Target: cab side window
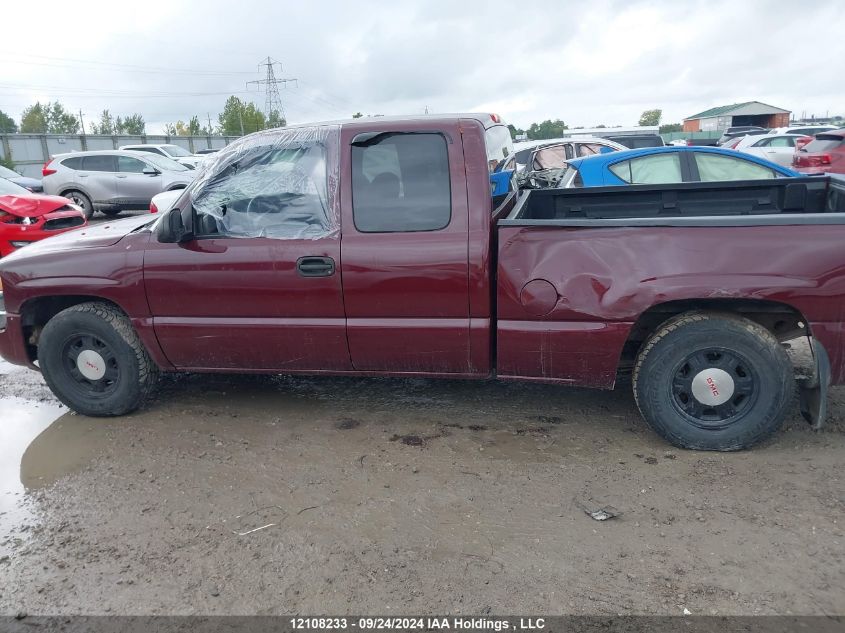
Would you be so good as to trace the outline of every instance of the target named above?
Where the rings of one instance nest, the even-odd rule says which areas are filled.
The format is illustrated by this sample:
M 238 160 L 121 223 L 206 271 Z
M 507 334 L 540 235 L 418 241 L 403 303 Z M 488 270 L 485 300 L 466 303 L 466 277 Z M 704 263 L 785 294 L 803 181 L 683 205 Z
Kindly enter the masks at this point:
M 624 181 L 631 184 L 651 184 L 678 183 L 682 182 L 680 156 L 676 153 L 662 153 L 615 163 L 609 167 L 610 171 Z
M 81 169 L 85 171 L 108 172 L 117 172 L 116 159 L 115 155 L 92 155 L 83 157 Z
M 353 214 L 356 229 L 361 232 L 400 232 L 433 231 L 445 228 L 451 220 L 451 193 L 447 145 L 444 136 L 438 133 L 387 133 L 351 146 Z
M 118 156 L 118 171 L 125 173 L 142 173 L 147 164 L 138 159 L 126 156 Z

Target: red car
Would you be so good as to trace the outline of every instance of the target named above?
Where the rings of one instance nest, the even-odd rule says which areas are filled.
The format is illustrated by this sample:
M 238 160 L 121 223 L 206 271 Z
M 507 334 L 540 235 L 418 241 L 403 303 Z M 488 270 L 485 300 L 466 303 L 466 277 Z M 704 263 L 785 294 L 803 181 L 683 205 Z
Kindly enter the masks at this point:
M 796 151 L 793 158 L 793 167 L 800 172 L 807 174 L 818 174 L 822 173 L 845 174 L 845 128 L 817 134 L 814 140 Z
M 4 257 L 19 248 L 28 244 L 88 224 L 81 209 L 64 197 L 35 194 L 10 181 L 0 178 L 0 257 Z

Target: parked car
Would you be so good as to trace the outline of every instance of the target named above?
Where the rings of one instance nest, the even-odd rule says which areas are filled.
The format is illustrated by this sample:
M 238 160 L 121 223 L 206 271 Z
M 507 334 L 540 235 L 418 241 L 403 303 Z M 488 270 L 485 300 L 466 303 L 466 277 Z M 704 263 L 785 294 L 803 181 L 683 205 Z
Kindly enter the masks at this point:
M 604 138 L 620 144 L 629 149 L 636 149 L 650 147 L 663 147 L 665 144 L 662 138 L 659 134 L 639 134 L 617 135 L 609 134 L 601 138 Z
M 808 174 L 830 173 L 835 174 L 845 174 L 845 128 L 816 134 L 815 139 L 796 151 L 793 157 L 793 167 L 801 173 Z
M 796 134 L 769 134 L 761 136 L 743 136 L 733 148 L 738 151 L 772 161 L 783 166 L 791 166 L 796 147 L 802 146 L 813 139 L 812 137 Z
M 566 166 L 568 160 L 579 157 L 624 150 L 625 146 L 607 139 L 595 137 L 578 137 L 540 140 L 514 144 L 513 154 L 501 161 L 495 171 L 515 171 L 520 186 L 530 186 L 534 188 L 548 186 L 548 178 L 555 178 L 558 172 Z
M 8 180 L 0 179 L 0 257 L 5 257 L 17 249 L 46 238 L 86 225 L 87 221 L 81 209 L 63 197 L 36 194 Z
M 0 354 L 10 362 L 37 368 L 58 398 L 78 413 L 97 416 L 122 415 L 137 408 L 154 389 L 159 371 L 288 373 L 514 379 L 611 389 L 619 375 L 631 371 L 637 406 L 653 428 L 671 443 L 693 449 L 734 450 L 754 445 L 774 433 L 790 410 L 796 374 L 782 341 L 800 338 L 813 348 L 812 358 L 799 383 L 803 413 L 817 428 L 824 420 L 828 385 L 845 383 L 842 304 L 845 300 L 845 184 L 831 176 L 576 190 L 538 190 L 492 202 L 488 164 L 511 155 L 510 139 L 496 117 L 468 115 L 389 117 L 267 130 L 238 140 L 185 192 L 176 208 L 164 213 L 134 217 L 33 245 L 0 262 L 0 274 L 8 313 L 0 327 Z M 628 151 L 630 157 L 654 151 L 689 168 L 704 150 L 658 148 Z M 716 150 L 715 159 L 761 163 L 754 157 L 724 156 Z M 611 154 L 573 160 L 585 163 L 619 157 Z
M 150 203 L 150 212 L 153 213 L 164 212 L 169 211 L 178 200 L 184 192 L 184 189 L 178 189 L 161 192 L 153 197 Z
M 147 208 L 153 196 L 161 191 L 186 187 L 193 179 L 196 172 L 173 160 L 154 154 L 117 150 L 104 150 L 55 155 L 42 168 L 44 191 L 49 194 L 65 196 L 81 207 L 89 219 L 97 209 L 107 215 L 117 215 L 121 210 Z
M 757 126 L 733 126 L 726 129 L 718 140 L 717 145 L 721 146 L 731 139 L 741 136 L 749 135 L 764 134 L 768 132 L 768 129 Z
M 191 169 L 195 169 L 204 161 L 205 157 L 196 155 L 181 146 L 173 144 L 138 144 L 134 145 L 124 145 L 118 149 L 125 150 L 143 152 L 165 157 L 180 163 Z
M 837 130 L 837 127 L 828 125 L 798 125 L 794 126 L 791 126 L 775 128 L 770 131 L 773 134 L 796 134 L 806 136 L 813 136 L 819 133 Z
M 0 165 L 0 178 L 8 180 L 23 187 L 31 192 L 40 193 L 43 189 L 41 180 L 24 176 L 12 170 Z
M 661 184 L 691 182 L 709 182 L 743 180 L 770 179 L 800 176 L 797 172 L 772 162 L 750 155 L 741 154 L 732 150 L 710 147 L 671 147 L 632 150 L 570 161 L 557 186 L 561 188 L 615 186 L 634 184 Z

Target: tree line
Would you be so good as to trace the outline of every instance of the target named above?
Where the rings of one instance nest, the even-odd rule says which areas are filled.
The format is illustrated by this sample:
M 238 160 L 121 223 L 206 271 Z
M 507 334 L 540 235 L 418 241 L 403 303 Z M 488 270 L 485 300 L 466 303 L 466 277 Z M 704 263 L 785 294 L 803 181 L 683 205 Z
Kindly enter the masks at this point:
M 512 125 L 508 126 L 514 138 L 524 136 L 529 140 L 542 140 L 562 137 L 567 129 L 585 129 L 581 126 L 570 128 L 562 119 L 548 120 L 537 123 L 533 123 L 528 127 L 524 129 Z M 662 114 L 662 109 L 651 109 L 643 112 L 638 121 L 638 126 L 659 126 L 659 134 L 682 131 L 682 124 L 676 123 L 660 125 Z M 609 128 L 604 124 L 597 124 L 594 128 Z
M 37 102 L 23 110 L 19 124 L 12 116 L 0 110 L 0 133 L 77 134 L 81 132 L 100 135 L 146 135 L 146 123 L 141 113 L 114 116 L 108 108 L 102 111 L 98 119 L 86 123 L 59 101 L 43 103 Z M 280 112 L 273 110 L 267 117 L 253 102 L 246 102 L 233 95 L 227 99 L 222 110 L 214 124 L 209 117 L 202 121 L 197 114 L 185 121 L 181 120 L 165 124 L 165 134 L 175 136 L 210 136 L 215 135 L 238 136 L 266 129 L 286 126 L 286 121 Z

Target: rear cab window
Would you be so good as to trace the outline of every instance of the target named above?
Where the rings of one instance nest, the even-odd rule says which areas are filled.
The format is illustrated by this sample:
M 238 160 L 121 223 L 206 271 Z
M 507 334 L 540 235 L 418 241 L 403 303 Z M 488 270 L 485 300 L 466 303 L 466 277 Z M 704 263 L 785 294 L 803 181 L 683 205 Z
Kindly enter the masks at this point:
M 351 151 L 352 173 L 352 197 L 353 217 L 356 229 L 361 233 L 436 231 L 448 226 L 451 219 L 451 188 L 447 144 L 444 136 L 436 132 L 398 132 L 381 134 L 372 139 L 352 146 Z M 501 153 L 487 151 L 489 166 Z
M 810 153 L 817 153 L 829 151 L 836 149 L 840 147 L 845 147 L 845 135 L 823 134 L 817 134 L 814 140 L 805 145 L 801 150 Z

